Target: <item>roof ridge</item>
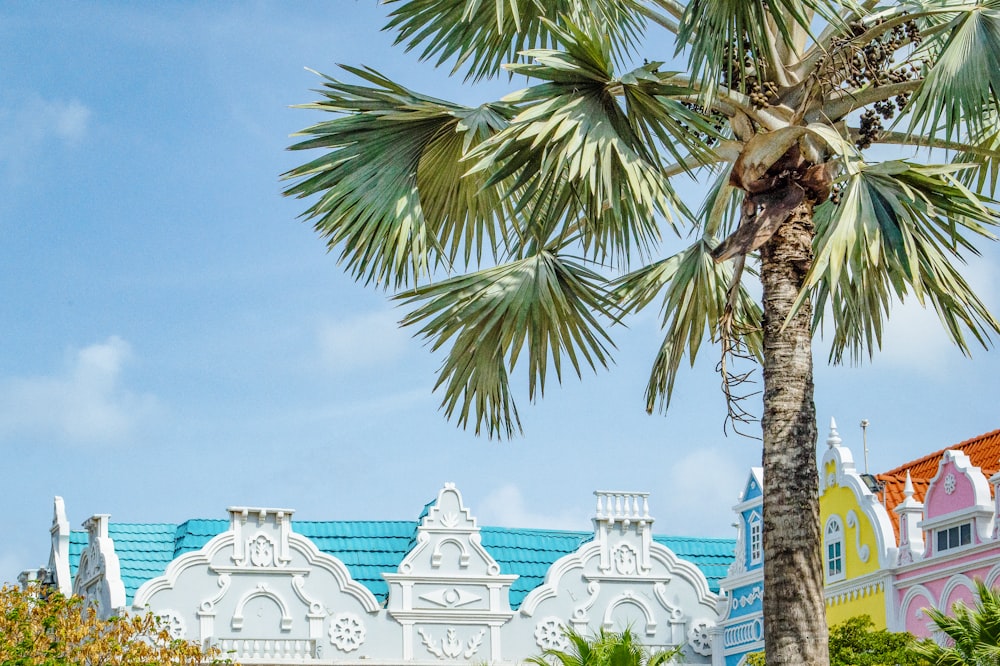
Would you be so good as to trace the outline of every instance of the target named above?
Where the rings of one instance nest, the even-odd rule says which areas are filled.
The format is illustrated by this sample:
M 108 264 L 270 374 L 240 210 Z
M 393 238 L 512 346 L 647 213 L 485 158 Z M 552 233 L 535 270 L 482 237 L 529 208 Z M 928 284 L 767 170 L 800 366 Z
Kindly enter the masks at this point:
M 883 473 L 885 475 L 900 475 L 919 465 L 932 459 L 941 457 L 947 450 L 963 449 L 991 437 L 1000 436 L 1000 428 L 995 430 L 972 437 L 957 443 L 942 448 L 896 467 Z

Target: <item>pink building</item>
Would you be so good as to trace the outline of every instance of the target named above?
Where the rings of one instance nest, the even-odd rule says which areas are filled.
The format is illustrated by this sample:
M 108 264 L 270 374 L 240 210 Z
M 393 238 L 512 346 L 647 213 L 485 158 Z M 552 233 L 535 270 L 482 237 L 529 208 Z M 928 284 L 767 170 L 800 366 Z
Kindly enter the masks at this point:
M 1000 586 L 1000 505 L 996 501 L 1000 475 L 997 470 L 1000 459 L 1000 429 L 923 457 L 875 477 L 883 487 L 879 494 L 893 521 L 898 545 L 897 563 L 894 568 L 889 625 L 891 629 L 908 631 L 918 636 L 931 636 L 932 628 L 922 609 L 929 607 L 947 611 L 959 600 L 971 606 L 975 601 L 975 579 L 992 586 Z

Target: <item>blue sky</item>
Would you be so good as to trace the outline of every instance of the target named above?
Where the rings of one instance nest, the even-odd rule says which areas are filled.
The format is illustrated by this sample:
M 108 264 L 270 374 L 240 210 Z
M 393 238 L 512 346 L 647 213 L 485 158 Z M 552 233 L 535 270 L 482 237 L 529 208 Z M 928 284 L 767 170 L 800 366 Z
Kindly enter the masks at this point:
M 669 415 L 645 415 L 642 390 L 659 338 L 655 310 L 616 332 L 615 367 L 549 387 L 543 400 L 529 406 L 523 375 L 518 386 L 525 436 L 506 443 L 477 438 L 443 419 L 431 390 L 440 359 L 394 324 L 403 315 L 381 294 L 352 283 L 299 215 L 304 203 L 282 198 L 279 175 L 308 156 L 286 151 L 292 133 L 320 119 L 315 113 L 289 107 L 314 100 L 319 79 L 305 67 L 336 75 L 336 63 L 371 65 L 416 90 L 467 103 L 486 101 L 513 87 L 506 82 L 470 88 L 391 46 L 392 36 L 380 31 L 387 11 L 373 0 L 290 3 L 4 3 L 0 9 L 0 432 L 5 471 L 0 497 L 8 521 L 0 548 L 0 580 L 14 580 L 19 570 L 46 564 L 53 495 L 63 495 L 74 528 L 93 513 L 110 513 L 113 520 L 159 522 L 224 516 L 229 505 L 291 507 L 301 519 L 414 519 L 444 482 L 456 482 L 480 523 L 589 529 L 594 489 L 649 490 L 658 533 L 733 536 L 730 513 L 748 466 L 760 463 L 758 442 L 723 434 L 724 407 L 711 349 L 680 380 Z M 817 405 L 823 441 L 831 415 L 861 460 L 859 420 L 869 418 L 870 464 L 874 472 L 1000 426 L 996 403 L 998 354 L 980 350 L 971 362 L 949 347 L 933 314 L 909 305 L 895 312 L 883 353 L 861 368 L 827 368 L 823 342 L 817 343 Z M 1000 308 L 996 281 L 999 251 L 992 246 L 966 273 L 996 313 Z

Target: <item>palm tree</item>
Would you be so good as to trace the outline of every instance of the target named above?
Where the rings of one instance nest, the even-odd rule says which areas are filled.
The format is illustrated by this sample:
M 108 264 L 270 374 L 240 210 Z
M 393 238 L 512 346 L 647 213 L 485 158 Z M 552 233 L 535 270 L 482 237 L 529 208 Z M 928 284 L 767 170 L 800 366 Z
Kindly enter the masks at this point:
M 394 6 L 387 26 L 405 46 L 476 81 L 503 73 L 526 77 L 530 87 L 473 108 L 413 92 L 369 68 L 344 67 L 351 81 L 324 77 L 321 100 L 306 107 L 337 114 L 303 131 L 295 150 L 322 149 L 323 154 L 284 175 L 294 181 L 285 194 L 313 199 L 304 213 L 356 280 L 393 291 L 411 309 L 401 323 L 418 326 L 433 348 L 448 350 L 437 383 L 446 416 L 491 436 L 512 436 L 521 428 L 509 385 L 510 372 L 526 358 L 529 399 L 544 389 L 551 365 L 560 380 L 565 362 L 575 371 L 609 365 L 612 324 L 656 301 L 661 304 L 664 335 L 646 388 L 646 410 L 667 409 L 679 367 L 709 340 L 719 344 L 722 374 L 735 426 L 744 418 L 740 384 L 749 358 L 763 365 L 763 409 L 765 636 L 768 664 L 828 663 L 819 541 L 811 337 L 826 324 L 832 331 L 831 362 L 858 361 L 878 348 L 891 303 L 910 297 L 935 308 L 948 335 L 965 352 L 1000 328 L 957 267 L 999 220 L 993 198 L 1000 169 L 1000 0 L 665 0 L 386 0 Z M 700 208 L 682 197 L 674 182 L 689 175 L 712 180 Z M 662 233 L 693 229 L 690 246 L 664 257 Z M 744 286 L 757 275 L 764 289 L 758 304 Z M 639 60 L 651 48 L 680 65 Z
M 936 666 L 997 666 L 1000 662 L 1000 592 L 988 587 L 980 581 L 976 581 L 978 601 L 973 609 L 960 602 L 954 605 L 951 616 L 936 609 L 923 609 L 926 614 L 943 634 L 948 644 L 942 645 L 930 640 L 915 644 L 911 649 L 914 655 L 924 659 Z
M 569 628 L 565 634 L 567 645 L 565 650 L 550 648 L 543 651 L 542 655 L 528 658 L 526 662 L 540 666 L 660 666 L 673 660 L 682 653 L 681 647 L 652 652 L 638 640 L 629 627 L 620 632 L 611 631 L 601 628 L 598 634 L 591 639 Z

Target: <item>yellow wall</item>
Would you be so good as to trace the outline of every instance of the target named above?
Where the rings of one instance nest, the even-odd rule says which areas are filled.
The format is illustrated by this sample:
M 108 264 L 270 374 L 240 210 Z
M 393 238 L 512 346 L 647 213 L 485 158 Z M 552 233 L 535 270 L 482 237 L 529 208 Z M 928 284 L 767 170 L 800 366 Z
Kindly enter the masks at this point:
M 840 602 L 833 600 L 827 600 L 827 623 L 830 628 L 852 617 L 865 614 L 871 617 L 876 629 L 887 629 L 885 594 L 883 588 L 862 597 Z
M 849 487 L 827 487 L 820 500 L 821 529 L 825 529 L 826 522 L 833 515 L 839 516 L 844 528 L 843 551 L 845 578 L 828 586 L 828 592 L 844 587 L 851 588 L 858 583 L 855 579 L 879 571 L 879 553 L 874 529 L 868 516 L 861 510 L 854 492 Z M 869 614 L 878 629 L 886 627 L 884 590 L 880 590 L 864 595 L 860 593 L 850 594 L 847 599 L 835 603 L 827 602 L 827 625 L 832 626 L 852 616 Z M 861 547 L 867 546 L 869 554 L 867 563 L 859 557 L 858 540 L 859 532 Z M 848 526 L 847 513 L 852 510 L 857 515 L 857 526 Z M 823 471 L 828 479 L 834 465 L 831 461 Z M 826 552 L 824 546 L 823 553 L 824 574 L 826 570 Z

